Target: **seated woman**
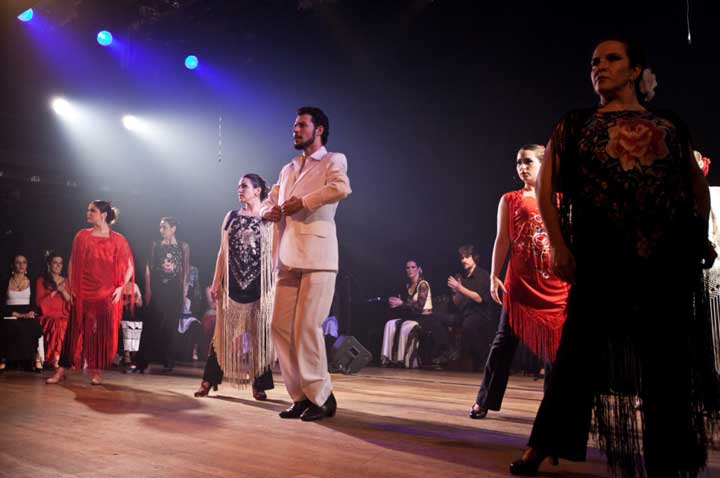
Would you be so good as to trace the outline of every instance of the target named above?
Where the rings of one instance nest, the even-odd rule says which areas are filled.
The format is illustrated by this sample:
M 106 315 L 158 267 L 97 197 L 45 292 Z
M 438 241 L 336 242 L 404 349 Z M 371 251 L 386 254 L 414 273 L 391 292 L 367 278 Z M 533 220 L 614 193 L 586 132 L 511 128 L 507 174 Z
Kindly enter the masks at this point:
M 36 305 L 41 313 L 40 322 L 43 331 L 45 355 L 46 362 L 57 368 L 58 362 L 70 315 L 71 307 L 71 297 L 66 278 L 62 276 L 63 264 L 63 257 L 51 251 L 46 258 L 46 272 L 36 281 Z
M 389 365 L 402 366 L 410 368 L 416 365 L 417 341 L 412 347 L 408 347 L 411 332 L 417 327 L 422 317 L 432 315 L 432 299 L 430 285 L 422 276 L 422 269 L 415 260 L 408 260 L 405 267 L 407 276 L 406 293 L 388 298 L 388 302 L 393 318 L 386 323 L 383 338 L 381 354 L 381 365 L 387 366 Z
M 26 274 L 27 270 L 27 260 L 25 256 L 17 254 L 12 258 L 12 273 L 9 279 L 0 289 L 2 295 L 3 315 L 4 319 L 0 323 L 0 370 L 4 370 L 8 361 L 21 362 L 34 362 L 33 370 L 39 373 L 42 369 L 42 328 L 38 319 L 39 315 L 35 309 L 31 284 Z

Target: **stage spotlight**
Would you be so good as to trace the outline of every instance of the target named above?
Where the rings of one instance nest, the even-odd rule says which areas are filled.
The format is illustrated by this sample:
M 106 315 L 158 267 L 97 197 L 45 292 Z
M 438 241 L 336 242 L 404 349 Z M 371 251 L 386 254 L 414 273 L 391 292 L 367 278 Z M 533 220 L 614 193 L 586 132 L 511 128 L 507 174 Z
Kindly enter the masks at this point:
M 108 46 L 109 45 L 113 42 L 113 38 L 111 33 L 106 30 L 102 30 L 104 31 L 100 31 L 97 35 L 97 41 L 100 45 L 104 46 Z
M 137 117 L 136 117 L 132 115 L 126 115 L 122 117 L 122 122 L 124 126 L 127 130 L 133 131 L 138 130 L 140 126 L 140 122 Z
M 60 116 L 70 116 L 72 112 L 72 108 L 69 102 L 63 98 L 56 98 L 52 100 L 51 105 L 52 109 Z
M 193 70 L 197 68 L 199 63 L 198 58 L 194 55 L 190 55 L 185 58 L 185 65 L 187 69 Z
M 21 21 L 24 22 L 29 22 L 33 17 L 34 13 L 32 8 L 26 10 L 16 17 Z

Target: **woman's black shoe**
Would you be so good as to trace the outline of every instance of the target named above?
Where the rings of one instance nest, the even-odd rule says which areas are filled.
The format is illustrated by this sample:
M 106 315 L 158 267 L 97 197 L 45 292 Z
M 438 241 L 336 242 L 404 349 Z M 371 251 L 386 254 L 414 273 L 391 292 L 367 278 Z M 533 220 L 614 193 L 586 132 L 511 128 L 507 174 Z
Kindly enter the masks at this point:
M 522 476 L 534 476 L 536 475 L 541 464 L 548 457 L 547 455 L 535 452 L 535 458 L 531 459 L 522 458 L 511 463 L 509 468 L 511 475 Z M 559 460 L 555 457 L 552 457 L 552 464 L 557 465 Z
M 477 404 L 474 404 L 468 414 L 468 416 L 472 419 L 482 419 L 486 417 L 488 413 L 488 409 L 480 406 L 479 405 L 476 407 Z

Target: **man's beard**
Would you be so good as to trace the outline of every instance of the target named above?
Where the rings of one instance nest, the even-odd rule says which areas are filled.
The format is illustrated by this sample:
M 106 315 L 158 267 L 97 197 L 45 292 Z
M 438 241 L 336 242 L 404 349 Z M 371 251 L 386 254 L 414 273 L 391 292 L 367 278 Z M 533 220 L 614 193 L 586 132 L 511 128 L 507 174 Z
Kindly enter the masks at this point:
M 313 134 L 309 140 L 303 143 L 295 144 L 294 142 L 294 149 L 299 150 L 303 150 L 311 146 L 314 142 L 315 134 L 315 130 L 313 130 Z

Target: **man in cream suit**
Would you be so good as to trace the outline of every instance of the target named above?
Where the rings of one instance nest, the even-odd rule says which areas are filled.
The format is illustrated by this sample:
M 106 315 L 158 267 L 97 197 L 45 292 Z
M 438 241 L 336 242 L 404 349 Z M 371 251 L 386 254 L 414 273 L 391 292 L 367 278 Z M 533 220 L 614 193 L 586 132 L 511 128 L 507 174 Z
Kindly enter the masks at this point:
M 339 202 L 351 193 L 347 172 L 347 161 L 344 154 L 327 152 L 325 147 L 329 133 L 329 120 L 319 108 L 303 107 L 298 110 L 293 129 L 294 148 L 303 152 L 281 170 L 278 182 L 273 187 L 261 210 L 262 218 L 279 223 L 273 252 L 277 269 L 276 293 L 271 328 L 272 338 L 279 357 L 284 382 L 294 404 L 279 415 L 283 418 L 300 418 L 305 421 L 317 420 L 335 415 L 336 404 L 328 371 L 324 340 L 321 325 L 329 313 L 333 297 L 338 266 L 338 247 L 334 217 Z

